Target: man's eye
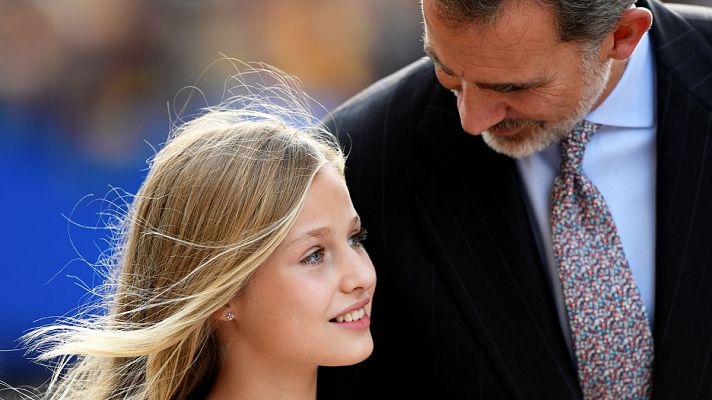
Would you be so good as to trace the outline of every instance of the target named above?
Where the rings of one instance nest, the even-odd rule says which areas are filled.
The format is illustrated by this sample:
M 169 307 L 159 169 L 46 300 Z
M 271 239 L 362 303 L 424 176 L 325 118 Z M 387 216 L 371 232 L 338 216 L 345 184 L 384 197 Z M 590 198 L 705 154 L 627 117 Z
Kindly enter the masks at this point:
M 522 88 L 518 86 L 510 85 L 506 85 L 508 86 L 504 86 L 496 88 L 495 91 L 499 92 L 500 93 L 517 93 L 523 91 L 523 88 Z
M 324 255 L 323 249 L 318 249 L 308 255 L 300 261 L 302 264 L 307 265 L 314 265 L 318 264 L 323 261 Z

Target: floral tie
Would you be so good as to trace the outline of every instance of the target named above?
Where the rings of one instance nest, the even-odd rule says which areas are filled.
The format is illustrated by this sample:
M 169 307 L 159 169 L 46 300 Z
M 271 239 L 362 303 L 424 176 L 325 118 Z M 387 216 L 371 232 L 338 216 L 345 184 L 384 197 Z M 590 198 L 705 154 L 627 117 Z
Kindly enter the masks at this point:
M 560 142 L 561 173 L 554 181 L 551 222 L 554 254 L 563 289 L 564 298 L 577 361 L 579 379 L 585 399 L 649 399 L 651 390 L 653 357 L 653 341 L 644 306 L 624 253 L 614 222 L 601 193 L 582 172 L 582 163 L 585 147 L 599 126 L 583 120 Z

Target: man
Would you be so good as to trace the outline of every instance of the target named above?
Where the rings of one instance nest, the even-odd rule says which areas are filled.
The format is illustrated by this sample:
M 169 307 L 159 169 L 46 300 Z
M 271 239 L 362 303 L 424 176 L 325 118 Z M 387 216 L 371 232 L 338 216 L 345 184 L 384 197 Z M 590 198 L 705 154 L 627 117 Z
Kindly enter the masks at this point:
M 319 398 L 458 398 L 511 399 L 646 398 L 665 399 L 712 398 L 712 38 L 712 11 L 699 7 L 666 6 L 657 1 L 530 0 L 516 1 L 423 0 L 425 58 L 378 82 L 339 108 L 328 123 L 349 152 L 347 176 L 354 203 L 370 233 L 367 247 L 378 272 L 379 285 L 371 320 L 376 349 L 370 359 L 356 367 L 321 370 Z M 561 279 L 567 261 L 560 250 L 559 221 L 552 220 L 552 187 L 559 172 L 559 149 L 576 125 L 595 132 L 585 153 L 583 172 L 600 191 L 624 255 L 622 273 L 632 289 L 621 303 L 638 305 L 639 342 L 622 347 L 642 352 L 645 362 L 632 362 L 623 356 L 619 370 L 606 364 L 595 373 L 614 374 L 591 384 L 586 372 L 596 359 L 581 352 L 586 342 L 578 328 L 588 329 L 599 321 L 575 326 L 569 281 Z M 629 394 L 613 395 L 604 384 L 620 385 L 628 368 L 640 368 L 642 379 Z M 586 289 L 597 285 L 573 280 L 573 288 Z M 574 250 L 578 251 L 590 242 L 582 240 Z

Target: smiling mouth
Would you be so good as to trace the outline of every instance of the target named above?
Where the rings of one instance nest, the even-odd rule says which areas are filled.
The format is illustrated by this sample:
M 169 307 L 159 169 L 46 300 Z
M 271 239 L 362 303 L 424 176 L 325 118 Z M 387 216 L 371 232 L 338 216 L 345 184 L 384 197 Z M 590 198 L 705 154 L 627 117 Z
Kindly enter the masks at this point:
M 513 133 L 519 131 L 523 128 L 528 127 L 542 129 L 546 127 L 546 122 L 538 120 L 518 119 L 509 119 L 501 121 L 488 129 L 491 132 L 495 134 L 501 133 L 505 135 Z
M 492 134 L 500 136 L 509 136 L 513 135 L 521 130 L 522 127 L 502 128 L 495 128 L 493 127 L 487 130 Z
M 334 318 L 328 322 L 336 322 L 336 323 L 357 321 L 363 318 L 366 314 L 365 307 L 361 307 L 361 308 L 345 313 Z

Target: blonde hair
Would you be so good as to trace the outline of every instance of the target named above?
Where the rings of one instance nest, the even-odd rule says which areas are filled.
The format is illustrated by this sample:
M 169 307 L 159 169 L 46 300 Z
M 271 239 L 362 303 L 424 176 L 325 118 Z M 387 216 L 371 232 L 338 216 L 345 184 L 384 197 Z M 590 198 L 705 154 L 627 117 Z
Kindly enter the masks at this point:
M 255 100 L 255 96 L 233 98 L 223 106 L 205 109 L 202 115 L 176 129 L 150 163 L 150 171 L 124 218 L 113 258 L 112 271 L 102 289 L 102 312 L 67 318 L 56 324 L 35 329 L 23 338 L 38 355 L 39 362 L 53 361 L 54 372 L 44 396 L 54 399 L 186 399 L 213 376 L 219 366 L 212 314 L 243 289 L 254 272 L 277 247 L 294 224 L 312 181 L 324 165 L 332 165 L 343 175 L 344 158 L 334 138 L 316 124 L 304 125 L 310 113 L 293 100 L 294 90 L 281 85 L 276 91 L 270 88 L 269 92 L 288 102 L 287 106 Z M 264 99 L 263 87 L 258 94 Z

